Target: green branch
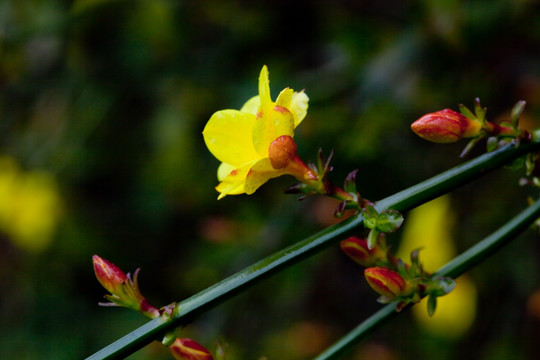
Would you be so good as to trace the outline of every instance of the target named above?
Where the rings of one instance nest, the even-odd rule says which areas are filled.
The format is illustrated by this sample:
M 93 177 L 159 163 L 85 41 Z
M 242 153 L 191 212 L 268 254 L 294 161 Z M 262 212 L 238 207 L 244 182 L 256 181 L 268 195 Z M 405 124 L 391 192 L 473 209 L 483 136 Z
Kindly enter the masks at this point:
M 363 226 L 363 218 L 360 214 L 328 228 L 289 247 L 277 252 L 195 295 L 179 304 L 176 312 L 169 318 L 162 317 L 154 319 L 91 356 L 86 360 L 111 359 L 121 359 L 131 354 L 151 342 L 160 338 L 173 329 L 188 323 L 201 314 L 269 276 L 294 264 L 299 261 L 316 253 L 353 233 Z M 496 151 L 485 154 L 405 190 L 380 201 L 375 206 L 378 211 L 391 208 L 401 211 L 409 210 L 458 187 L 529 152 L 540 150 L 540 142 L 532 142 L 527 144 L 523 144 L 517 148 L 510 144 Z
M 481 262 L 508 243 L 532 224 L 540 215 L 540 199 L 535 204 L 527 208 L 495 232 L 448 263 L 436 272 L 437 275 L 456 278 L 465 272 Z M 388 304 L 348 333 L 324 352 L 318 356 L 315 360 L 325 360 L 338 359 L 350 351 L 353 347 L 366 338 L 375 330 L 399 314 L 395 309 L 395 303 L 393 304 Z

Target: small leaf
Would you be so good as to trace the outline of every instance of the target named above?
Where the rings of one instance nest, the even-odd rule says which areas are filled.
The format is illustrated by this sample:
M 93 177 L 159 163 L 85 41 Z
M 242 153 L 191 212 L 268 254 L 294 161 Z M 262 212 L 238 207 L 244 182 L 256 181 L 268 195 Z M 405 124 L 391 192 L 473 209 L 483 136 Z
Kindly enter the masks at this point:
M 344 201 L 338 204 L 334 210 L 334 217 L 339 218 L 341 218 L 343 215 L 347 205 L 347 203 L 348 202 Z
M 344 185 L 344 190 L 349 193 L 352 194 L 356 194 L 357 192 L 356 180 L 356 176 L 359 170 L 357 169 L 348 174 L 345 180 Z
M 364 217 L 364 225 L 366 228 L 373 229 L 375 228 L 377 224 L 377 220 L 379 216 L 379 215 L 375 209 L 372 205 L 367 205 L 362 212 L 362 213 Z
M 482 134 L 472 139 L 471 139 L 466 146 L 462 152 L 461 151 L 460 158 L 461 158 L 465 157 L 474 147 L 474 146 L 484 138 L 484 135 Z
M 522 156 L 514 160 L 510 163 L 504 167 L 512 170 L 517 170 L 521 168 L 525 165 L 526 161 L 526 156 Z
M 433 316 L 436 310 L 437 304 L 437 297 L 431 294 L 430 294 L 428 298 L 427 305 L 427 309 L 429 316 Z
M 518 126 L 519 119 L 521 115 L 524 110 L 526 103 L 525 101 L 521 100 L 516 103 L 512 109 L 511 114 L 512 126 L 513 126 L 515 130 Z
M 396 268 L 398 273 L 403 274 L 405 274 L 407 272 L 407 268 L 403 260 L 398 258 L 396 264 Z
M 381 232 L 388 233 L 394 232 L 399 229 L 404 220 L 402 214 L 396 210 L 385 210 L 378 216 L 376 224 L 376 229 Z
M 435 296 L 442 296 L 447 294 L 451 292 L 456 286 L 456 282 L 452 278 L 446 277 L 439 277 L 432 280 L 429 284 L 429 290 L 430 295 Z
M 423 248 L 424 247 L 420 247 L 413 250 L 410 255 L 411 263 L 413 265 L 419 265 L 419 253 Z
M 373 249 L 377 243 L 377 241 L 379 233 L 377 230 L 373 229 L 369 232 L 367 239 L 367 245 L 369 250 Z
M 498 145 L 498 138 L 493 136 L 487 139 L 486 146 L 487 152 L 491 152 L 497 149 Z

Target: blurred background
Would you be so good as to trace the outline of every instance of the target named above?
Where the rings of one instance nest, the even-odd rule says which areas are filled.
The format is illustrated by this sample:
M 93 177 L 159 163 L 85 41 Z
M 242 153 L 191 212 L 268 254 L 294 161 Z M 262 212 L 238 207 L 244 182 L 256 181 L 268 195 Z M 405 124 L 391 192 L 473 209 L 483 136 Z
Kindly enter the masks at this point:
M 96 253 L 130 272 L 142 267 L 139 280 L 143 294 L 157 307 L 184 299 L 256 261 L 335 222 L 332 200 L 314 196 L 299 203 L 294 195 L 281 194 L 295 179 L 285 177 L 273 180 L 250 196 L 229 196 L 217 202 L 217 162 L 206 149 L 200 132 L 214 111 L 238 107 L 257 92 L 257 77 L 263 64 L 269 65 L 272 95 L 289 86 L 310 96 L 309 113 L 295 134 L 301 157 L 313 161 L 319 148 L 335 151 L 333 181 L 339 186 L 348 172 L 359 168 L 358 185 L 363 197 L 376 201 L 465 161 L 457 157 L 467 142 L 441 146 L 420 140 L 409 129 L 410 123 L 424 114 L 463 103 L 472 108 L 474 97 L 480 97 L 491 121 L 506 120 L 513 103 L 522 99 L 528 102 L 521 125 L 532 130 L 540 117 L 540 1 L 531 0 L 289 1 L 55 0 L 3 0 L 0 9 L 0 359 L 82 359 L 147 322 L 141 315 L 124 309 L 98 307 L 105 292 L 94 278 L 91 256 Z M 361 268 L 343 255 L 337 245 L 269 279 L 202 316 L 181 333 L 214 350 L 216 342 L 228 343 L 228 359 L 311 359 L 380 307 L 364 280 Z M 410 311 L 386 325 L 348 355 L 346 359 L 537 359 L 540 328 L 540 243 L 531 230 L 468 275 L 447 320 L 427 319 Z M 428 248 L 445 255 L 461 253 L 522 209 L 534 191 L 516 185 L 524 171 L 500 170 L 451 193 L 442 204 L 409 222 L 442 224 Z M 154 342 L 128 359 L 172 359 L 165 347 Z M 397 250 L 404 237 L 417 239 L 406 220 L 402 231 L 389 237 Z M 470 157 L 484 152 L 481 144 Z

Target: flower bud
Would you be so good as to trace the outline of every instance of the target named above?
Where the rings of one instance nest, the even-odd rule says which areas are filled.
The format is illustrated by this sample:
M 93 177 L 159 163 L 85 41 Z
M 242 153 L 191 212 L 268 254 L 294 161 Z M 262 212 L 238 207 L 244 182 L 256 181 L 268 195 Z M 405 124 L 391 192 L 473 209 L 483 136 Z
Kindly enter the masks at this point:
M 93 263 L 95 274 L 98 280 L 103 287 L 112 294 L 115 294 L 122 291 L 122 284 L 126 282 L 128 278 L 126 274 L 119 268 L 114 264 L 96 255 L 93 255 Z
M 365 269 L 364 274 L 366 279 L 371 288 L 379 294 L 386 300 L 390 301 L 402 296 L 408 295 L 411 291 L 411 288 L 408 282 L 398 273 L 389 269 L 381 267 L 372 267 Z
M 170 350 L 175 359 L 180 360 L 213 360 L 212 354 L 205 348 L 198 343 L 191 339 L 187 338 L 178 339 L 170 346 Z
M 100 284 L 112 295 L 105 295 L 105 297 L 111 303 L 99 303 L 103 306 L 119 306 L 129 308 L 140 312 L 146 316 L 153 318 L 160 316 L 159 310 L 148 302 L 142 295 L 139 290 L 137 281 L 138 271 L 136 271 L 132 280 L 129 274 L 126 274 L 114 264 L 96 255 L 93 255 L 93 262 L 95 274 Z
M 340 246 L 343 252 L 353 260 L 357 263 L 365 267 L 368 267 L 376 265 L 378 261 L 384 261 L 386 258 L 386 252 L 378 246 L 373 247 L 375 248 L 369 249 L 368 247 L 367 240 L 359 238 L 355 236 L 352 236 L 340 242 Z
M 410 127 L 417 135 L 426 140 L 438 143 L 448 143 L 455 142 L 464 137 L 473 137 L 479 135 L 482 128 L 482 123 L 471 119 L 457 112 L 450 109 L 445 109 L 432 113 L 426 114 L 414 122 Z

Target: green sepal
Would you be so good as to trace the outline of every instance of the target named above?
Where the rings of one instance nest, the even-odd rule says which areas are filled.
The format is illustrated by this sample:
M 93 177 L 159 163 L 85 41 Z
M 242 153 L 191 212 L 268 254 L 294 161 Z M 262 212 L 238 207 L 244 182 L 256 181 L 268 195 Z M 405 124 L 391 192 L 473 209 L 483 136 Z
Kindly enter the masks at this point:
M 483 123 L 485 123 L 485 117 L 487 110 L 487 108 L 481 106 L 480 99 L 478 98 L 476 98 L 474 102 L 475 104 L 475 114 L 477 119 Z
M 472 120 L 476 120 L 476 116 L 463 104 L 459 104 L 459 109 L 461 114 L 468 118 Z
M 427 305 L 427 309 L 429 316 L 433 316 L 436 310 L 437 304 L 437 296 L 430 294 L 428 298 Z
M 377 218 L 376 225 L 376 229 L 381 232 L 388 233 L 394 232 L 399 229 L 402 224 L 404 219 L 402 214 L 396 210 L 384 210 Z

